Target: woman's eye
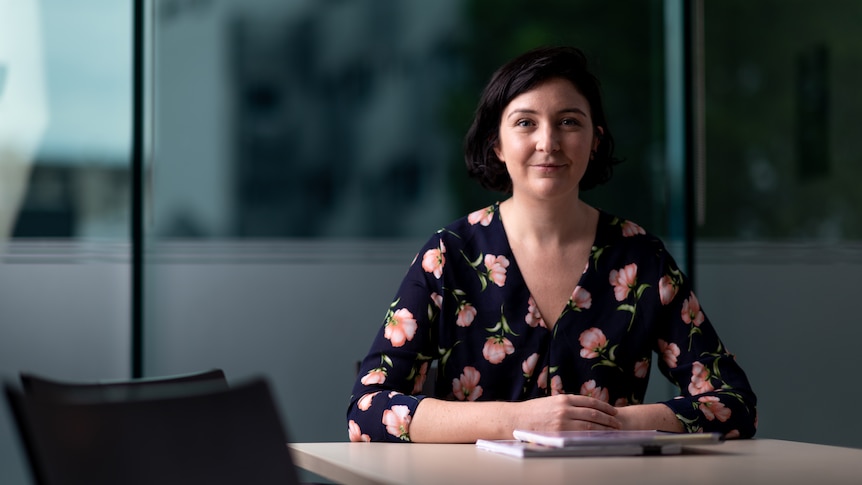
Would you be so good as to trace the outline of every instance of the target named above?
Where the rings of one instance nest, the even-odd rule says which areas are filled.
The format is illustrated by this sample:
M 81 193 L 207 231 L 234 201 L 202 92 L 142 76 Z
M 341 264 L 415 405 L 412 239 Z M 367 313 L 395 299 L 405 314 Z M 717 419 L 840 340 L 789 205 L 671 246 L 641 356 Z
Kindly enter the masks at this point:
M 575 119 L 569 118 L 561 120 L 561 124 L 564 126 L 577 126 L 581 124 Z
M 528 127 L 532 125 L 532 123 L 531 121 L 526 119 L 521 119 L 523 120 L 519 120 L 516 122 L 516 126 L 521 127 Z

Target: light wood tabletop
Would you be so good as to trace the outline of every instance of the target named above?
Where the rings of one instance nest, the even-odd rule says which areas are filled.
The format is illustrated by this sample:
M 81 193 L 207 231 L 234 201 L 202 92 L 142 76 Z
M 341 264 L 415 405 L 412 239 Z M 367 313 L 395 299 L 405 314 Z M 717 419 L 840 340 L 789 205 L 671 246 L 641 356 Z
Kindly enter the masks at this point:
M 672 485 L 677 484 L 791 484 L 814 483 L 820 485 L 862 483 L 862 449 L 840 447 L 769 439 L 730 440 L 718 445 L 686 447 L 680 455 L 605 457 L 517 458 L 481 450 L 471 444 L 359 443 L 336 442 L 322 443 L 294 443 L 289 445 L 294 461 L 302 468 L 339 483 L 368 485 L 375 484 L 397 485 L 416 484 L 514 484 L 611 483 Z

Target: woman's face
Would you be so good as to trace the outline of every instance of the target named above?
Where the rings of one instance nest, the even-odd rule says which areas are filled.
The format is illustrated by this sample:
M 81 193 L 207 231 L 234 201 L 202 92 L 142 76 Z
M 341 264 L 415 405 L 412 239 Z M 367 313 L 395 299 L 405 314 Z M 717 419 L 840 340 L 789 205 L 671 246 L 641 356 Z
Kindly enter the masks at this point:
M 578 185 L 587 168 L 591 154 L 598 146 L 599 138 L 595 135 L 602 132 L 601 127 L 594 127 L 589 103 L 570 81 L 563 78 L 553 78 L 514 98 L 503 111 L 500 122 L 498 143 L 495 147 L 496 156 L 505 164 L 512 181 L 513 198 L 526 197 L 544 200 L 578 196 Z

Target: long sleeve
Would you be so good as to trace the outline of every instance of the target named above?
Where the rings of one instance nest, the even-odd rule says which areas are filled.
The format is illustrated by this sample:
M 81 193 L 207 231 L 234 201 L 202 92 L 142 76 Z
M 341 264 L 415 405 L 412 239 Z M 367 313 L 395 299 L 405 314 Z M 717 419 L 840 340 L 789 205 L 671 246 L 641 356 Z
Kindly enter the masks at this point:
M 392 303 L 387 311 L 369 352 L 361 363 L 347 413 L 349 433 L 351 441 L 409 441 L 409 425 L 417 405 L 424 396 L 420 395 L 430 361 L 438 355 L 432 334 L 439 312 L 441 289 L 440 279 L 447 254 L 439 236 L 435 236 L 422 250 L 411 265 Z
M 666 323 L 660 327 L 656 347 L 659 357 L 659 370 L 679 388 L 680 396 L 665 403 L 672 409 L 687 431 L 701 431 L 720 432 L 729 437 L 751 438 L 756 432 L 756 397 L 743 370 L 721 340 L 702 308 L 686 277 L 678 269 L 672 258 L 663 251 L 664 271 L 659 283 L 660 304 L 665 303 Z

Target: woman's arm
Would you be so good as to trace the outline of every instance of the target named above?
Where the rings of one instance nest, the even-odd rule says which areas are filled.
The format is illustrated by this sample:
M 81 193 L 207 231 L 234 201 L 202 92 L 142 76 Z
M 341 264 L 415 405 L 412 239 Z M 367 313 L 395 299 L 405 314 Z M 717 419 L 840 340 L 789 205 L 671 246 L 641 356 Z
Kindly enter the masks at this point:
M 618 411 L 617 418 L 622 424 L 622 429 L 627 429 L 636 430 L 640 429 L 655 430 L 675 432 L 683 432 L 684 428 L 682 424 L 675 414 L 669 407 L 664 404 L 654 404 L 634 405 L 617 408 Z
M 679 389 L 680 395 L 663 403 L 674 415 L 685 431 L 692 432 L 702 431 L 723 433 L 727 438 L 736 437 L 748 438 L 755 434 L 757 421 L 756 398 L 745 373 L 736 360 L 735 356 L 726 349 L 691 288 L 690 281 L 679 269 L 671 257 L 665 252 L 665 276 L 667 296 L 672 296 L 665 307 L 668 316 L 663 327 L 659 332 L 656 349 L 659 355 L 658 368 Z
M 545 430 L 623 429 L 624 425 L 617 414 L 622 410 L 594 398 L 578 395 L 563 394 L 554 396 L 538 398 L 521 402 L 456 402 L 427 398 L 421 401 L 415 411 L 409 430 L 411 442 L 471 443 L 479 439 L 512 439 L 513 429 Z

